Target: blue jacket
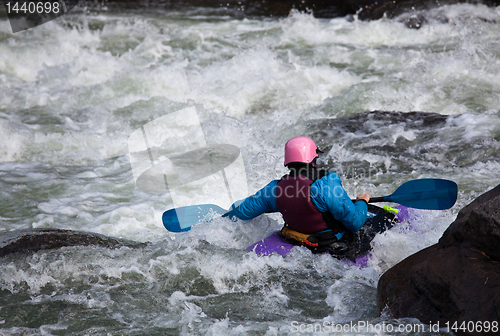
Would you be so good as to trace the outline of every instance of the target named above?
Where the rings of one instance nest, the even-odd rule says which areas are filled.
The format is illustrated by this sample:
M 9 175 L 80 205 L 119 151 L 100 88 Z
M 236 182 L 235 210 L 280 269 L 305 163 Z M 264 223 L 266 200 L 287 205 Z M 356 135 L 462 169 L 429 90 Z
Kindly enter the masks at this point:
M 350 198 L 342 186 L 340 178 L 338 174 L 330 172 L 322 178 L 315 181 L 311 186 L 311 198 L 313 203 L 320 212 L 324 212 L 328 211 L 348 229 L 353 232 L 357 232 L 364 224 L 367 218 L 367 204 L 363 201 L 352 202 Z M 228 215 L 231 217 L 236 216 L 237 218 L 246 220 L 254 218 L 266 212 L 277 212 L 278 210 L 276 203 L 276 187 L 279 180 L 273 180 L 263 188 L 253 195 L 248 197 L 244 200 L 235 202 L 232 206 Z

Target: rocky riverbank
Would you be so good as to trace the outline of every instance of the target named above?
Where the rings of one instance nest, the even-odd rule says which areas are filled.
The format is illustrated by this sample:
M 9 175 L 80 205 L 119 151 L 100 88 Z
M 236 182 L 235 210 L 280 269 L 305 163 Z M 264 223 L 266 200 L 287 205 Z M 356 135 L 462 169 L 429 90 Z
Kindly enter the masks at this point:
M 484 326 L 485 322 L 500 321 L 500 185 L 482 195 L 461 210 L 456 219 L 445 232 L 439 242 L 407 258 L 386 272 L 379 281 L 377 297 L 380 310 L 385 311 L 396 318 L 413 317 L 424 323 L 440 323 L 443 327 L 448 321 L 452 326 L 456 321 L 458 326 L 465 326 L 454 331 L 459 334 L 469 334 L 476 335 L 489 334 Z M 468 328 L 471 322 L 475 323 L 473 327 Z M 476 327 L 480 323 L 484 328 Z

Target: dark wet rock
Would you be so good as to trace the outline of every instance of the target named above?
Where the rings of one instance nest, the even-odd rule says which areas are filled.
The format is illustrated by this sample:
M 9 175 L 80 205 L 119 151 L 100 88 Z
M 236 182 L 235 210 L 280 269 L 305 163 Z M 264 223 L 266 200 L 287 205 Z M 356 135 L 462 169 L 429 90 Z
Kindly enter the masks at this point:
M 0 257 L 11 253 L 22 252 L 35 252 L 40 250 L 53 249 L 68 246 L 96 246 L 108 248 L 131 247 L 141 247 L 146 245 L 146 244 L 123 239 L 114 238 L 99 234 L 87 232 L 58 229 L 45 228 L 43 229 L 29 229 L 4 232 L 0 234 Z
M 442 143 L 441 136 L 443 130 L 448 128 L 450 117 L 435 113 L 415 112 L 370 111 L 372 112 L 357 113 L 334 118 L 308 120 L 301 130 L 301 133 L 312 138 L 323 152 L 330 154 L 322 156 L 320 161 L 321 165 L 340 174 L 345 178 L 357 177 L 364 174 L 364 178 L 371 178 L 371 174 L 390 173 L 392 169 L 400 174 L 406 172 L 410 174 L 414 169 L 414 165 L 426 161 L 436 165 L 442 165 L 443 159 L 451 163 L 457 157 L 456 152 L 462 152 L 459 142 L 445 147 L 438 145 L 428 145 Z M 340 144 L 345 151 L 353 152 L 352 160 L 348 161 L 344 158 L 341 165 L 337 159 L 335 151 L 330 153 L 331 149 Z M 369 157 L 373 155 L 381 157 L 387 156 L 387 152 L 391 154 L 391 165 L 387 166 L 382 160 L 376 162 L 360 159 L 357 155 Z
M 416 29 L 420 29 L 423 25 L 427 23 L 428 21 L 426 17 L 423 13 L 416 13 L 406 16 L 404 16 L 400 18 L 400 22 L 402 22 L 409 28 Z
M 317 127 L 326 131 L 333 128 L 340 132 L 358 132 L 363 131 L 369 134 L 373 129 L 373 125 L 391 125 L 404 123 L 406 127 L 417 129 L 434 129 L 444 127 L 446 124 L 448 116 L 436 113 L 412 111 L 413 112 L 381 111 L 376 110 L 367 112 L 353 114 L 335 118 L 309 121 L 309 123 L 319 125 Z
M 386 272 L 381 278 L 378 285 L 378 304 L 381 311 L 385 310 L 395 318 L 414 317 L 425 323 L 439 323 L 443 327 L 447 321 L 452 324 L 457 321 L 459 327 L 464 321 L 467 325 L 470 321 L 500 321 L 500 185 L 481 196 L 460 211 L 456 219 L 445 232 L 438 243 L 407 258 Z M 482 335 L 476 329 L 470 328 L 471 333 L 457 330 L 458 334 Z
M 437 7 L 448 4 L 465 3 L 482 3 L 492 6 L 500 6 L 500 0 L 372 0 L 140 0 L 109 0 L 103 3 L 109 7 L 140 9 L 141 8 L 148 9 L 160 8 L 170 10 L 194 8 L 216 9 L 220 11 L 226 11 L 228 15 L 239 16 L 256 16 L 279 17 L 288 16 L 292 9 L 303 11 L 312 11 L 315 17 L 324 18 L 342 17 L 355 14 L 362 20 L 371 20 L 386 17 L 393 18 L 405 13 L 412 13 Z M 408 26 L 418 28 L 424 21 L 416 17 L 410 19 Z M 101 2 L 90 1 L 80 2 L 91 7 L 97 3 L 103 6 Z
M 466 244 L 468 247 L 481 250 L 485 256 L 495 262 L 500 262 L 500 185 L 480 196 L 474 201 L 459 212 L 456 219 L 445 232 L 439 242 L 439 245 L 443 248 L 462 245 Z

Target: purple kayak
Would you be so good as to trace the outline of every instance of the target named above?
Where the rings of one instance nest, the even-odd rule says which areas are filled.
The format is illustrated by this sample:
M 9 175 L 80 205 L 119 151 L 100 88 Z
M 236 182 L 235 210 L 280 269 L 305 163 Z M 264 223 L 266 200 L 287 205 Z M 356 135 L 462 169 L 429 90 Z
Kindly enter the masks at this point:
M 246 249 L 252 251 L 261 256 L 266 256 L 275 253 L 286 255 L 290 253 L 294 245 L 287 241 L 280 233 L 280 231 L 276 231 L 264 239 L 253 244 Z M 403 222 L 413 216 L 411 209 L 401 205 L 394 208 L 399 210 L 395 218 L 397 218 L 396 222 Z M 361 268 L 366 267 L 369 257 L 369 251 L 368 253 L 358 256 L 355 262 L 348 259 L 344 259 L 345 262 L 354 265 L 356 265 Z M 380 232 L 384 231 L 391 227 L 384 227 Z M 369 212 L 369 218 L 367 224 L 370 219 L 370 209 Z M 375 214 L 371 213 L 373 217 Z

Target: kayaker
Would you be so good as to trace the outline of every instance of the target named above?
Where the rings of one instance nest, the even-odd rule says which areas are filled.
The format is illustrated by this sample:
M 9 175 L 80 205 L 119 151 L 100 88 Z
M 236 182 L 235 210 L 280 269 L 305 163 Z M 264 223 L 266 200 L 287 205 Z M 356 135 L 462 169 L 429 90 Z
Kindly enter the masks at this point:
M 284 165 L 291 171 L 279 180 L 273 180 L 263 188 L 253 195 L 241 201 L 235 202 L 224 216 L 246 220 L 254 218 L 266 212 L 280 212 L 284 218 L 285 224 L 282 233 L 285 237 L 308 247 L 315 252 L 328 252 L 339 255 L 346 252 L 353 233 L 361 229 L 367 218 L 367 205 L 370 198 L 369 194 L 358 194 L 355 202 L 352 201 L 342 186 L 339 174 L 332 172 L 326 172 L 318 169 L 316 161 L 321 152 L 312 139 L 302 136 L 291 138 L 286 144 Z

